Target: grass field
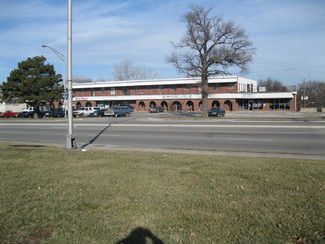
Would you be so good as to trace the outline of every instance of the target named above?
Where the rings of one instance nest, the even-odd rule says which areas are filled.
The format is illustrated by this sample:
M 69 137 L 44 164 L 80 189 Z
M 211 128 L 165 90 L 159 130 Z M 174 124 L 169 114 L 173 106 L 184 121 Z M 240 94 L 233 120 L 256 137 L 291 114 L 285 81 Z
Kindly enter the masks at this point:
M 37 146 L 0 144 L 0 243 L 123 243 L 127 244 L 196 243 L 325 243 L 325 162 L 313 160 L 252 158 L 133 152 L 64 150 L 59 148 Z

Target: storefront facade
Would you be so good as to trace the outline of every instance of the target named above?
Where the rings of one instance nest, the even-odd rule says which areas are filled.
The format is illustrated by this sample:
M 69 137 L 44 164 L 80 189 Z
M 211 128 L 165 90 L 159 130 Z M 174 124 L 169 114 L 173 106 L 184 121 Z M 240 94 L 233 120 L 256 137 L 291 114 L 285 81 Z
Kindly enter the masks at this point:
M 112 81 L 89 83 L 73 84 L 73 106 L 97 107 L 108 107 L 116 105 L 123 105 L 127 104 L 133 107 L 135 111 L 148 111 L 151 106 L 161 106 L 167 111 L 200 111 L 202 103 L 201 98 L 200 78 L 180 78 L 176 79 L 166 79 L 130 81 L 124 81 L 110 82 Z M 281 110 L 296 111 L 296 92 L 290 92 L 271 93 L 263 92 L 257 92 L 257 83 L 256 81 L 236 76 L 227 76 L 225 77 L 213 77 L 209 79 L 209 94 L 208 107 L 220 107 L 228 111 L 261 110 L 269 111 L 272 110 Z

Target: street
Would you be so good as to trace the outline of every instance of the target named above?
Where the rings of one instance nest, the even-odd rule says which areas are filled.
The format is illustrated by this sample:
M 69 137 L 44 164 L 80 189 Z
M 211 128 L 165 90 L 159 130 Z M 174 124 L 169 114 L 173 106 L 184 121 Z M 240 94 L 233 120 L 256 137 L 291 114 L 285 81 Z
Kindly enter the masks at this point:
M 111 118 L 94 118 L 74 119 L 74 130 L 77 146 L 84 149 L 90 148 L 107 149 L 122 148 L 136 150 L 144 149 L 149 150 L 163 149 L 176 150 L 191 150 L 259 153 L 298 154 L 325 154 L 325 124 L 323 120 L 313 121 L 300 120 L 296 121 L 260 121 L 228 119 L 212 119 L 204 120 L 180 119 L 176 120 L 146 113 L 133 113 L 131 117 Z M 0 120 L 0 141 L 5 142 L 32 142 L 56 144 L 64 146 L 65 137 L 67 133 L 67 123 L 66 119 L 10 120 Z M 167 117 L 167 112 L 163 115 Z

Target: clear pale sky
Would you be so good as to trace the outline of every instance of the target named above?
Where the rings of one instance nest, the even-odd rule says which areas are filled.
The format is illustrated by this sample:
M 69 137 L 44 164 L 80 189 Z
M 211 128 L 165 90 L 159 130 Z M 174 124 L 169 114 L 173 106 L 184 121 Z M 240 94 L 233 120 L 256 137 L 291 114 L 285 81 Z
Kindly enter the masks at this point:
M 132 61 L 133 65 L 148 67 L 159 73 L 159 78 L 169 78 L 184 77 L 177 73 L 176 69 L 165 61 L 172 50 L 171 41 L 177 42 L 185 35 L 185 24 L 180 21 L 182 16 L 189 8 L 191 4 L 206 6 L 214 6 L 213 14 L 218 15 L 222 14 L 225 20 L 231 20 L 243 28 L 257 49 L 254 61 L 250 66 L 250 73 L 241 76 L 257 80 L 271 78 L 280 80 L 286 85 L 294 85 L 301 83 L 303 79 L 310 80 L 325 81 L 325 0 L 191 0 L 109 0 L 73 0 L 73 77 L 90 78 L 94 80 L 113 80 L 113 66 L 126 59 Z M 54 65 L 57 72 L 63 74 L 63 63 L 50 49 L 40 47 L 46 44 L 66 55 L 67 49 L 67 0 L 0 0 L 0 82 L 6 81 L 12 70 L 16 68 L 18 63 L 30 57 L 43 55 L 47 58 L 47 62 Z

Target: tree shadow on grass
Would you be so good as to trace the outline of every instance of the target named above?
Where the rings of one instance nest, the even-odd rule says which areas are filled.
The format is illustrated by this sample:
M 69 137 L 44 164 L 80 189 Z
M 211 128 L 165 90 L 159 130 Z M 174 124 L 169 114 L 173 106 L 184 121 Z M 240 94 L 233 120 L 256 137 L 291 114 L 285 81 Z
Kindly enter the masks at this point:
M 121 240 L 114 244 L 150 244 L 148 243 L 157 244 L 164 244 L 164 242 L 156 236 L 148 229 L 142 228 L 143 227 L 139 227 L 135 229 L 129 234 L 129 236 Z M 147 242 L 148 238 L 151 242 Z

